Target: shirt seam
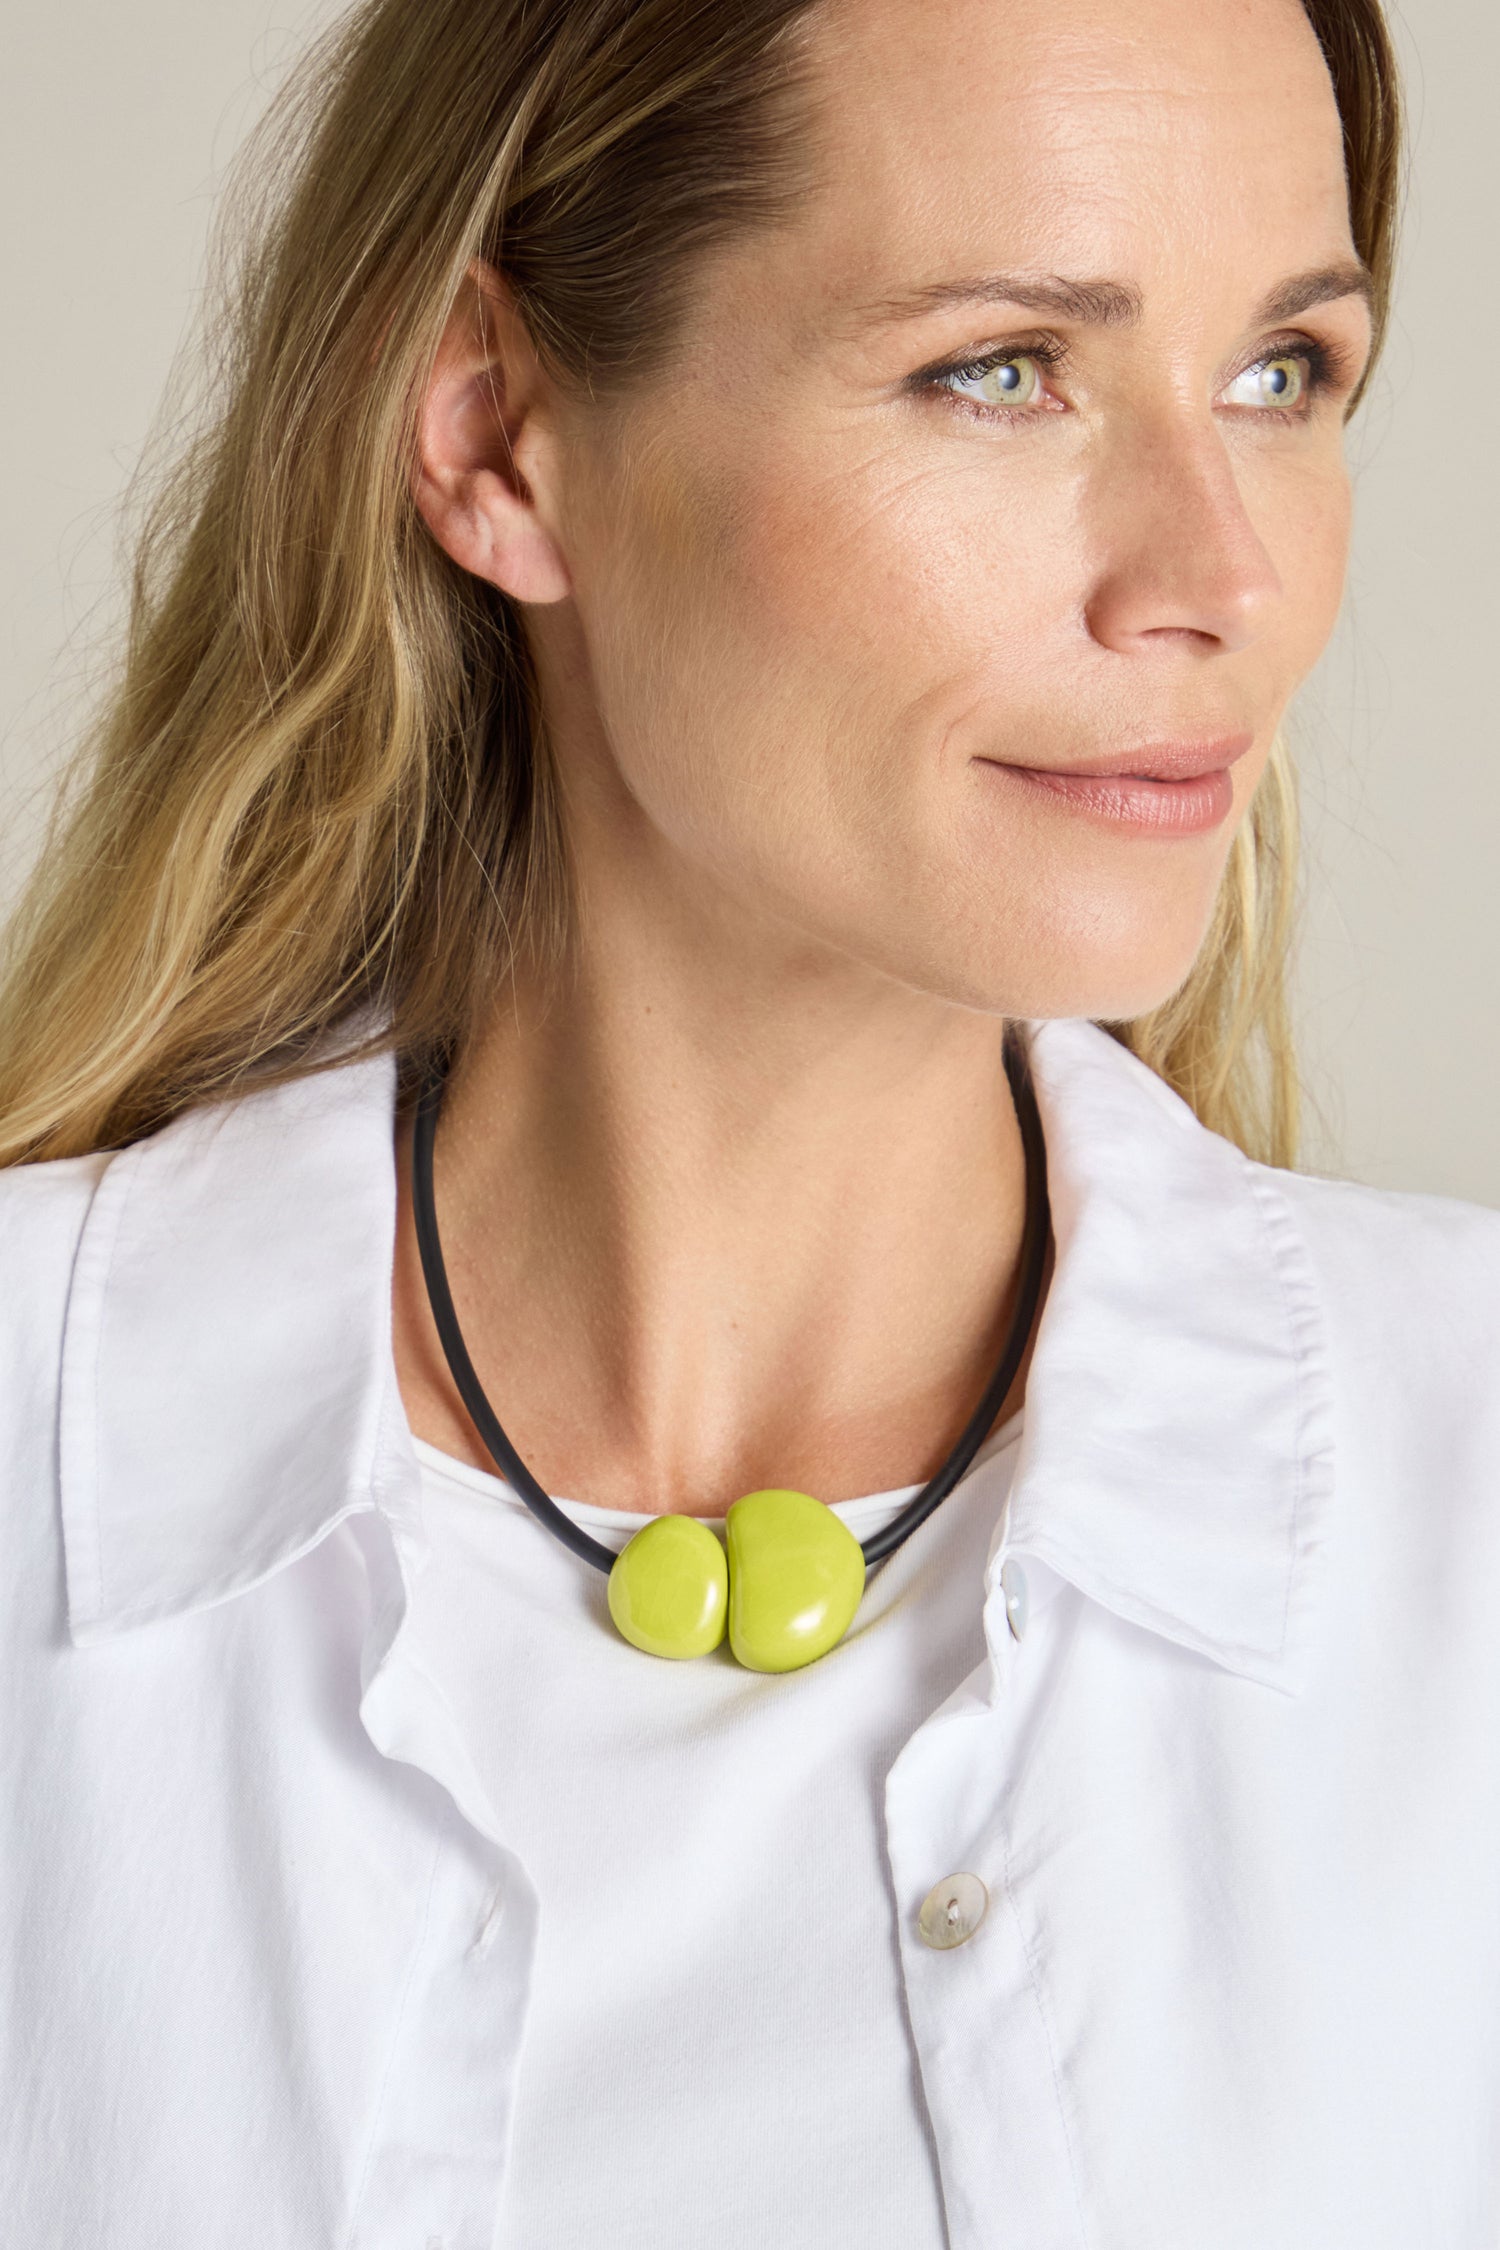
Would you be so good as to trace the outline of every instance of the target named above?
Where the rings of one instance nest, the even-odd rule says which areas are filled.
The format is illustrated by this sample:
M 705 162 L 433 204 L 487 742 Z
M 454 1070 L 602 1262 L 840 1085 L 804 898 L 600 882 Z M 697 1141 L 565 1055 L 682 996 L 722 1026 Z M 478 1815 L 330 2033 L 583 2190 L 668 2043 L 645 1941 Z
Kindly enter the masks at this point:
M 98 1437 L 102 1412 L 100 1378 L 107 1308 L 107 1284 L 139 1165 L 133 1151 L 117 1153 L 101 1176 L 80 1230 L 65 1322 L 58 1390 L 58 1469 L 70 1623 L 97 1622 L 107 1611 Z M 85 1527 L 90 1535 L 87 1562 L 68 1541 L 69 1516 L 75 1532 Z M 80 1474 L 87 1482 L 86 1518 L 69 1505 L 69 1495 L 77 1492 Z M 86 1594 L 78 1618 L 74 1619 L 72 1597 L 75 1581 Z M 75 1398 L 75 1380 L 87 1381 L 83 1399 Z M 97 1246 L 90 1238 L 96 1226 L 101 1232 Z M 74 1474 L 81 1450 L 85 1458 L 78 1474 Z
M 1276 1280 L 1284 1317 L 1291 1338 L 1296 1426 L 1296 1446 L 1293 1497 L 1277 1656 L 1284 1658 L 1287 1646 L 1299 1529 L 1306 1486 L 1306 1469 L 1303 1457 L 1303 1438 L 1306 1426 L 1306 1411 L 1302 1345 L 1282 1266 L 1279 1246 L 1274 1238 L 1263 1183 L 1251 1171 L 1249 1178 L 1257 1222 Z
M 1076 2211 L 1080 2244 L 1087 2250 L 1092 2238 L 1087 2221 L 1077 2154 L 1071 2132 L 1054 2037 L 1036 1960 L 1016 1901 L 1012 1869 L 1011 1839 L 1007 1825 L 999 1824 L 1004 1870 L 1006 1903 L 1016 1930 L 1045 2043 Z
M 1310 1424 L 1313 1418 L 1308 1395 L 1308 1357 L 1310 1349 L 1323 1357 L 1319 1299 L 1305 1244 L 1288 1201 L 1279 1189 L 1247 1160 L 1248 1175 L 1258 1220 L 1276 1278 L 1291 1343 L 1296 1414 L 1295 1473 L 1278 1657 L 1285 1661 L 1291 1633 L 1291 1618 L 1299 1561 L 1307 1562 L 1301 1544 L 1311 1480 L 1308 1452 Z M 1324 1400 L 1329 1389 L 1326 1360 L 1322 1366 Z M 1289 1261 L 1295 1261 L 1301 1271 L 1294 1276 L 1288 1269 Z M 1310 1327 L 1315 1332 L 1311 1345 L 1304 1334 Z

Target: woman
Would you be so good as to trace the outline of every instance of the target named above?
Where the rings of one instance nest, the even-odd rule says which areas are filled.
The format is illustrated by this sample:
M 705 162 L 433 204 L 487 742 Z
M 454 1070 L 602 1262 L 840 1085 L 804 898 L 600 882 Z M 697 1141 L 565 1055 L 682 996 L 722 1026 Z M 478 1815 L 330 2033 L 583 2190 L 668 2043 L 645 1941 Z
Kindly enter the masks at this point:
M 1482 2250 L 1500 2236 L 1500 1414 L 1500 1220 L 1467 1206 L 1298 1177 L 1283 987 L 1292 803 L 1279 723 L 1336 615 L 1349 515 L 1342 441 L 1386 319 L 1398 101 L 1376 0 L 1064 0 L 1042 12 L 1009 0 L 372 0 L 312 67 L 281 200 L 247 259 L 222 414 L 176 484 L 143 562 L 129 662 L 88 782 L 17 926 L 3 1019 L 6 1509 L 6 2172 L 14 2239 L 39 2246 L 575 2250 L 578 2245 Z

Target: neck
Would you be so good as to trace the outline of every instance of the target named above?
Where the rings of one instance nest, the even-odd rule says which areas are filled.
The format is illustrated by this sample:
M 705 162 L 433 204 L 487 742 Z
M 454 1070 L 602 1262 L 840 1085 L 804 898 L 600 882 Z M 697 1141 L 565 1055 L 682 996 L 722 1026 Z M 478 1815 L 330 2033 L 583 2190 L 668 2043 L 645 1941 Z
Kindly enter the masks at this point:
M 640 1513 L 721 1513 L 742 1491 L 794 1484 L 829 1502 L 925 1481 L 943 1461 L 991 1375 L 1009 1326 L 1024 1213 L 1024 1161 L 1002 1059 L 1002 1022 L 925 996 L 770 925 L 746 948 L 635 916 L 581 941 L 566 975 L 550 993 L 520 977 L 451 1076 L 436 1147 L 436 1201 L 453 1293 L 474 1365 L 512 1441 L 549 1492 Z M 397 1373 L 414 1431 L 449 1454 L 492 1466 L 450 1384 L 427 1310 L 409 1211 L 409 1126 L 403 1120 L 395 1300 Z

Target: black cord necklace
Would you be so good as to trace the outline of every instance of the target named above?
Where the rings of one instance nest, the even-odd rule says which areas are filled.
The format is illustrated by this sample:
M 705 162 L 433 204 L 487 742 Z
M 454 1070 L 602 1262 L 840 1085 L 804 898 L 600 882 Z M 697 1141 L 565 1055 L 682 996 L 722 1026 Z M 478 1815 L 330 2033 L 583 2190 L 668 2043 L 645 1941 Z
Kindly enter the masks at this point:
M 995 1421 L 1025 1353 L 1040 1296 L 1050 1222 L 1044 1142 L 1024 1045 L 1007 1029 L 1003 1059 L 1021 1131 L 1026 1170 L 1026 1204 L 1015 1314 L 996 1370 L 947 1460 L 916 1496 L 879 1532 L 860 1544 L 829 1508 L 805 1494 L 772 1488 L 735 1501 L 726 1520 L 728 1555 L 708 1527 L 687 1516 L 652 1517 L 618 1554 L 583 1531 L 545 1492 L 511 1444 L 476 1374 L 459 1325 L 441 1249 L 433 1185 L 434 1144 L 448 1070 L 441 1062 L 430 1071 L 419 1097 L 413 1133 L 412 1190 L 416 1232 L 427 1291 L 438 1335 L 458 1393 L 495 1463 L 534 1515 L 564 1546 L 609 1577 L 610 1612 L 627 1639 L 657 1655 L 705 1654 L 728 1632 L 736 1656 L 756 1670 L 790 1670 L 826 1652 L 845 1632 L 863 1591 L 866 1570 L 893 1553 L 956 1487 Z

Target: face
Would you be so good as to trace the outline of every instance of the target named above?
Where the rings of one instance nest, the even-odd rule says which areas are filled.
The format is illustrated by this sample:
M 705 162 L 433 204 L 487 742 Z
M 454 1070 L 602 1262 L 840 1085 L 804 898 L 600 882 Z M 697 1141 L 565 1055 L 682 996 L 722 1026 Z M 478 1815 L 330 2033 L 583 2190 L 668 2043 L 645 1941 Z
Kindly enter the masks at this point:
M 839 0 L 816 25 L 814 73 L 825 180 L 792 228 L 739 245 L 707 266 L 679 361 L 616 421 L 571 430 L 556 502 L 572 597 L 531 611 L 546 692 L 573 713 L 570 791 L 587 839 L 611 836 L 660 881 L 951 1002 L 1009 1015 L 1127 1018 L 1160 1003 L 1186 976 L 1285 705 L 1328 637 L 1340 596 L 1349 515 L 1342 420 L 1369 350 L 1370 322 L 1349 233 L 1339 120 L 1326 70 L 1297 0 L 1065 0 Z

